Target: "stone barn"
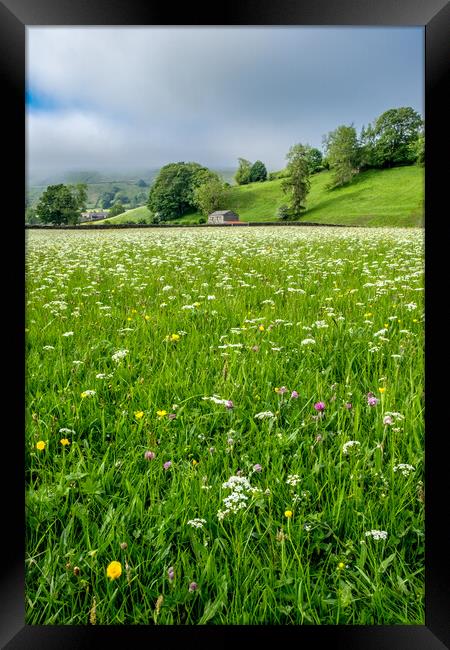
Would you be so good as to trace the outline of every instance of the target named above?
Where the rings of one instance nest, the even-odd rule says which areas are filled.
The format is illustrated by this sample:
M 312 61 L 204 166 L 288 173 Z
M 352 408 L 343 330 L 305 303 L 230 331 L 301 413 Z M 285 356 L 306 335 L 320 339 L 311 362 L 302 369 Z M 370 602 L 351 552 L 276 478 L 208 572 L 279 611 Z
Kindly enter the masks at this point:
M 208 215 L 208 224 L 229 224 L 231 225 L 237 223 L 241 223 L 238 215 L 234 212 L 230 210 L 218 210 L 220 211 L 215 211 Z

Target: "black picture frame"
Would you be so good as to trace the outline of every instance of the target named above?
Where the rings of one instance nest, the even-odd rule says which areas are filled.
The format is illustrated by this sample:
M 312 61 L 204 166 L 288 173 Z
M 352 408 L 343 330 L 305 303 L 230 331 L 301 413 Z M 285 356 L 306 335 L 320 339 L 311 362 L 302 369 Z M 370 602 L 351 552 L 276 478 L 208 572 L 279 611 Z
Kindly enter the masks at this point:
M 25 197 L 25 33 L 27 26 L 43 25 L 162 25 L 166 26 L 267 25 L 425 26 L 425 110 L 426 156 L 425 179 L 425 306 L 427 318 L 425 356 L 426 392 L 426 597 L 426 621 L 424 626 L 302 626 L 288 627 L 252 626 L 217 626 L 164 628 L 140 626 L 26 626 L 24 577 L 25 531 L 23 464 L 23 426 L 16 414 L 25 413 L 24 390 L 25 345 L 24 326 L 25 251 L 23 232 L 23 205 L 9 210 L 7 244 L 3 253 L 8 253 L 4 271 L 7 311 L 18 315 L 18 325 L 7 329 L 7 346 L 14 351 L 14 363 L 8 366 L 8 404 L 10 391 L 16 396 L 12 431 L 4 429 L 11 472 L 3 490 L 4 499 L 16 515 L 3 530 L 4 553 L 0 581 L 0 640 L 2 648 L 19 649 L 88 648 L 126 640 L 134 645 L 143 641 L 170 644 L 218 644 L 224 646 L 239 640 L 255 644 L 267 641 L 326 644 L 333 648 L 376 650 L 439 650 L 450 647 L 450 590 L 448 549 L 450 545 L 448 514 L 445 510 L 449 473 L 447 456 L 441 449 L 447 426 L 445 412 L 447 387 L 435 370 L 446 361 L 447 337 L 445 318 L 433 307 L 445 294 L 445 266 L 449 230 L 444 197 L 448 173 L 442 161 L 449 112 L 446 78 L 450 60 L 450 4 L 444 0 L 276 0 L 242 0 L 238 3 L 205 8 L 188 4 L 175 9 L 170 3 L 136 3 L 129 0 L 3 0 L 0 4 L 0 76 L 3 91 L 4 133 L 11 145 L 4 150 L 6 183 L 15 197 Z

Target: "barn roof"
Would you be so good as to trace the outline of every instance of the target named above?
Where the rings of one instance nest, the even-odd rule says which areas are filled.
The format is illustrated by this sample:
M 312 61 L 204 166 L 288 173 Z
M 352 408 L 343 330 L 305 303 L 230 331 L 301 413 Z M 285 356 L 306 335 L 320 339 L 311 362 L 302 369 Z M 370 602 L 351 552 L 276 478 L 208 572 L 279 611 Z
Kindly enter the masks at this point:
M 219 210 L 217 211 L 211 212 L 209 216 L 216 215 L 218 215 L 235 214 L 233 211 L 229 210 Z

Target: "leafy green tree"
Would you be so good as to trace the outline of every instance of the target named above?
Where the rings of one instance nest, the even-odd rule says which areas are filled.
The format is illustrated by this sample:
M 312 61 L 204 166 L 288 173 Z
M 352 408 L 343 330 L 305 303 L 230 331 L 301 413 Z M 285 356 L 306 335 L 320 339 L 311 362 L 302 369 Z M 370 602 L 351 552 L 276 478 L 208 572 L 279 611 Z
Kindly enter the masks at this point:
M 299 143 L 291 147 L 286 157 L 288 162 L 287 167 L 287 171 L 289 175 L 283 178 L 281 186 L 284 193 L 290 195 L 290 209 L 293 216 L 297 218 L 301 215 L 301 211 L 305 209 L 305 204 L 306 197 L 310 189 L 310 167 L 308 159 L 308 155 L 309 147 Z
M 363 126 L 361 132 L 359 140 L 360 156 L 360 169 L 367 169 L 379 166 L 377 160 L 375 144 L 375 134 L 373 126 L 370 123 L 367 127 Z
M 417 165 L 421 166 L 425 166 L 425 136 L 422 131 L 414 142 L 410 145 L 411 151 L 411 155 L 415 157 L 415 161 Z
M 329 186 L 331 188 L 339 187 L 351 181 L 355 174 L 359 173 L 360 157 L 360 149 L 356 131 L 353 125 L 349 126 L 341 125 L 324 137 L 324 142 L 327 157 L 333 176 Z
M 99 201 L 104 210 L 110 208 L 113 202 L 115 194 L 111 191 L 107 191 L 103 192 L 99 199 Z
M 219 180 L 219 175 L 195 162 L 179 162 L 165 165 L 159 172 L 150 190 L 147 206 L 152 213 L 157 213 L 159 219 L 163 221 L 175 219 L 195 208 L 194 192 L 196 188 L 210 180 L 215 179 Z
M 250 167 L 249 182 L 262 182 L 267 180 L 267 170 L 264 164 L 259 159 Z
M 363 162 L 366 166 L 381 167 L 391 167 L 397 165 L 413 164 L 417 158 L 417 153 L 413 147 L 419 136 L 424 123 L 420 115 L 410 107 L 400 107 L 386 111 L 376 119 L 374 123 L 361 132 L 361 142 L 363 153 Z
M 79 209 L 84 210 L 86 209 L 87 199 L 88 198 L 87 191 L 87 184 L 83 183 L 79 183 L 73 186 L 69 186 L 72 192 L 74 192 L 77 200 Z
M 108 213 L 108 217 L 111 217 L 116 216 L 125 212 L 125 208 L 123 204 L 120 202 L 116 202 L 111 208 Z
M 36 224 L 40 223 L 40 219 L 36 213 L 36 209 L 30 206 L 27 206 L 25 212 L 25 223 L 30 224 Z
M 146 187 L 149 185 L 143 179 L 139 179 L 136 183 L 137 186 L 140 187 Z
M 120 203 L 124 204 L 128 204 L 130 200 L 127 194 L 123 191 L 118 191 L 120 192 L 117 192 L 114 198 L 114 203 L 120 202 Z
M 322 163 L 323 161 L 323 156 L 321 151 L 316 148 L 310 147 L 307 152 L 307 156 L 311 174 L 317 173 L 323 169 Z
M 219 179 L 212 179 L 195 188 L 194 193 L 194 203 L 200 210 L 206 216 L 215 210 L 224 209 L 229 195 L 229 191 Z
M 49 185 L 42 195 L 36 207 L 36 214 L 42 223 L 51 223 L 56 225 L 67 224 L 75 224 L 79 222 L 82 210 L 86 208 L 87 192 L 87 185 L 81 184 L 67 186 L 63 184 Z
M 251 172 L 252 164 L 251 162 L 243 158 L 239 158 L 238 161 L 239 164 L 238 169 L 234 177 L 235 180 L 238 185 L 242 185 L 250 183 L 250 176 Z

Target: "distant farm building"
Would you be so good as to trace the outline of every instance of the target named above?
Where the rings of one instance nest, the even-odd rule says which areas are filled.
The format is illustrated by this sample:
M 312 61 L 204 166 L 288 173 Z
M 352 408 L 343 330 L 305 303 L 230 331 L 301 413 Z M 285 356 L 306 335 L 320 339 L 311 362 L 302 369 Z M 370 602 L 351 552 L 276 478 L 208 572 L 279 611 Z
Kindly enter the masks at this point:
M 104 219 L 108 217 L 108 212 L 106 211 L 94 211 L 90 212 L 82 212 L 81 215 L 80 222 L 83 222 L 99 220 Z
M 244 223 L 239 220 L 239 216 L 234 212 L 230 210 L 220 210 L 211 213 L 208 217 L 208 224 L 227 224 L 231 225 Z

